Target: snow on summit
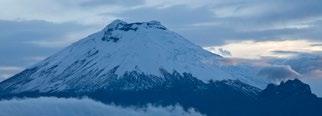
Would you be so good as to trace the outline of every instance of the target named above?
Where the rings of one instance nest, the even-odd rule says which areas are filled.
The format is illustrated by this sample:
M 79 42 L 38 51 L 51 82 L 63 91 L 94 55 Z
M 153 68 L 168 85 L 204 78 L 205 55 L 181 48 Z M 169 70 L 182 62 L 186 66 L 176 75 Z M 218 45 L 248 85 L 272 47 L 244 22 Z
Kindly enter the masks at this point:
M 50 64 L 47 66 L 58 65 L 61 70 L 57 70 L 57 74 L 62 73 L 62 71 L 76 61 L 87 60 L 89 64 L 83 68 L 88 70 L 93 68 L 104 69 L 105 72 L 117 67 L 116 74 L 121 75 L 128 71 L 138 71 L 147 74 L 160 75 L 160 69 L 164 69 L 170 72 L 177 71 L 180 73 L 186 72 L 190 72 L 195 76 L 203 77 L 205 78 L 210 76 L 209 74 L 216 73 L 211 76 L 218 76 L 218 73 L 225 74 L 212 65 L 219 65 L 218 61 L 221 57 L 204 50 L 200 47 L 193 44 L 174 32 L 168 30 L 158 22 L 154 21 L 138 23 L 129 23 L 119 20 L 115 20 L 101 31 L 91 35 L 67 48 L 61 52 L 46 60 Z
M 182 73 L 185 72 L 194 72 L 195 76 L 201 76 L 202 73 L 210 73 L 210 65 L 217 65 L 218 61 L 221 57 L 204 50 L 200 47 L 193 44 L 183 38 L 179 35 L 168 30 L 158 22 L 155 21 L 139 23 L 128 23 L 118 20 L 116 20 L 101 31 L 90 36 L 74 44 L 53 57 L 52 57 L 47 60 L 59 61 L 65 59 L 59 64 L 70 66 L 72 60 L 92 59 L 97 63 L 95 68 L 107 69 L 107 71 L 117 66 L 119 66 L 116 72 L 117 74 L 121 75 L 126 71 L 139 71 L 148 74 L 160 75 L 159 70 L 161 68 L 171 72 L 175 70 Z M 203 76 L 209 75 L 208 74 L 204 74 Z
M 235 79 L 231 75 L 220 68 L 222 64 L 222 57 L 218 55 L 209 52 L 203 49 L 199 46 L 195 45 L 176 33 L 171 31 L 156 21 L 128 23 L 120 20 L 115 20 L 100 31 L 89 36 L 73 44 L 52 56 L 15 76 L 26 76 L 18 86 L 11 86 L 10 79 L 6 83 L 2 85 L 3 88 L 10 87 L 13 91 L 17 92 L 34 90 L 39 91 L 61 91 L 67 89 L 72 89 L 71 85 L 80 87 L 89 85 L 97 88 L 102 86 L 114 75 L 121 79 L 124 74 L 134 71 L 147 75 L 163 77 L 160 70 L 164 70 L 168 72 L 188 73 L 197 78 L 206 81 L 210 79 L 216 80 Z

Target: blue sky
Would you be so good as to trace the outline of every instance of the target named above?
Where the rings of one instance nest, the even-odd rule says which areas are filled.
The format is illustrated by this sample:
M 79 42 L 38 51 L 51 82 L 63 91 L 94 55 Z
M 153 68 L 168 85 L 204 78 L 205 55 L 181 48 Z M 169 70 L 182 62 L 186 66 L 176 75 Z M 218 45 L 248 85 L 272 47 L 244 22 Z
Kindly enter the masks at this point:
M 306 81 L 316 88 L 322 88 L 322 21 L 322 9 L 320 0 L 295 1 L 291 0 L 214 0 L 102 0 L 34 0 L 31 2 L 28 0 L 0 0 L 0 78 L 3 79 L 8 77 L 41 60 L 74 42 L 90 34 L 99 30 L 115 19 L 121 19 L 129 22 L 157 20 L 172 30 L 182 35 L 194 43 L 204 47 L 213 52 L 224 55 L 231 58 L 246 59 L 250 61 L 264 61 L 271 64 L 289 66 L 291 70 L 303 75 L 305 81 Z M 307 71 L 296 66 L 303 64 L 310 67 Z M 225 55 L 222 51 L 226 51 Z

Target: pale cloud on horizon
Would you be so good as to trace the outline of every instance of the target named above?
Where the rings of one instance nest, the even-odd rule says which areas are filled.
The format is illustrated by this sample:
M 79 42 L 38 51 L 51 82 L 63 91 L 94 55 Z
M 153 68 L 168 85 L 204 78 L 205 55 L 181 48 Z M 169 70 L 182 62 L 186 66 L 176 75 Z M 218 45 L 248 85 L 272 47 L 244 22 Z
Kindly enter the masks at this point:
M 321 44 L 322 42 L 315 42 L 304 40 L 291 40 L 271 41 L 260 41 L 258 42 L 250 40 L 247 41 L 235 42 L 231 42 L 223 45 L 221 46 L 213 46 L 205 47 L 205 49 L 210 51 L 214 53 L 218 53 L 218 49 L 223 49 L 228 50 L 231 54 L 230 58 L 231 57 L 239 58 L 254 59 L 259 59 L 263 57 L 286 58 L 295 55 L 291 53 L 287 54 L 282 54 L 276 53 L 276 51 L 295 52 L 309 53 L 320 52 L 322 51 L 322 47 L 320 46 L 313 46 L 311 45 L 317 44 Z

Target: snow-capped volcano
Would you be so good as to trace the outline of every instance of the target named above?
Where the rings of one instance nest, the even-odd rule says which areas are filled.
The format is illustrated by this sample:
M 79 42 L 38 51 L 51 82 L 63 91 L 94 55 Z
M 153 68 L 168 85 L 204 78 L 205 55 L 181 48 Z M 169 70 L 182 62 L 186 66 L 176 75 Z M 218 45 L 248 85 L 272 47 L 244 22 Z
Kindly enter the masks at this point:
M 51 96 L 62 97 L 81 97 L 86 96 L 92 99 L 100 101 L 107 104 L 111 103 L 123 106 L 136 106 L 140 107 L 150 104 L 165 106 L 178 104 L 182 105 L 185 109 L 196 108 L 197 110 L 210 116 L 234 116 L 239 115 L 256 116 L 265 114 L 281 116 L 303 114 L 303 116 L 309 115 L 312 116 L 321 116 L 322 100 L 311 93 L 309 86 L 297 80 L 281 83 L 281 85 L 274 85 L 270 84 L 266 89 L 262 90 L 254 86 L 258 81 L 252 77 L 252 72 L 256 72 L 254 67 L 244 66 L 228 66 L 225 64 L 226 60 L 220 56 L 209 52 L 196 45 L 193 44 L 177 34 L 169 30 L 158 22 L 154 21 L 137 23 L 128 23 L 117 20 L 107 26 L 102 30 L 83 39 L 77 42 L 39 63 L 4 81 L 0 83 L 0 101 L 4 99 L 31 97 Z
M 235 79 L 220 68 L 222 57 L 218 55 L 209 52 L 203 49 L 199 46 L 193 44 L 176 33 L 171 31 L 156 21 L 133 23 L 129 23 L 119 20 L 114 20 L 111 24 L 107 25 L 104 29 L 85 38 L 73 44 L 59 52 L 39 63 L 8 80 L 0 86 L 2 89 L 11 90 L 15 92 L 30 91 L 39 91 L 43 92 L 50 91 L 61 91 L 67 89 L 71 89 L 80 88 L 93 89 L 105 86 L 111 77 L 120 78 L 129 73 L 134 71 L 139 74 L 149 75 L 152 77 L 160 77 L 153 80 L 162 80 L 164 71 L 171 73 L 176 72 L 179 74 L 188 73 L 197 78 L 205 81 L 211 79 L 216 80 Z M 21 82 L 17 81 L 21 79 Z M 17 80 L 11 82 L 11 80 Z

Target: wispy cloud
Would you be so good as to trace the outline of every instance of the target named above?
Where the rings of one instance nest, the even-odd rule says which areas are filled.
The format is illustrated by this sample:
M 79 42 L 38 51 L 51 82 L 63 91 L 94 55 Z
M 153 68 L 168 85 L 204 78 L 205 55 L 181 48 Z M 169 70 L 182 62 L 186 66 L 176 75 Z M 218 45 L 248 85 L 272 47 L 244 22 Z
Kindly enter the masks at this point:
M 0 71 L 7 71 L 18 70 L 22 70 L 22 68 L 21 67 L 11 66 L 0 66 Z
M 299 78 L 300 76 L 300 74 L 292 69 L 290 66 L 286 65 L 270 65 L 272 66 L 262 68 L 258 74 L 258 76 L 263 78 L 267 78 L 277 83 L 281 81 L 288 80 L 286 79 Z
M 18 72 L 23 70 L 24 68 L 23 67 L 11 66 L 0 66 L 0 81 L 1 81 L 12 76 Z

